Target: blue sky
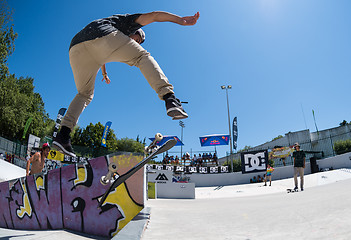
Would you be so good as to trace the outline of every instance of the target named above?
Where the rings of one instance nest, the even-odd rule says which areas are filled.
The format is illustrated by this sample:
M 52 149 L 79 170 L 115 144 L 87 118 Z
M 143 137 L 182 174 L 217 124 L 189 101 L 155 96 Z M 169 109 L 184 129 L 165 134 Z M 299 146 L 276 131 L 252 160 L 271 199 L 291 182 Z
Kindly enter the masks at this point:
M 144 13 L 156 10 L 168 11 L 181 16 L 193 15 L 199 10 L 200 18 L 195 26 L 185 27 L 170 23 L 153 23 L 143 28 L 146 33 L 146 40 L 143 45 L 158 62 L 174 87 L 177 97 L 190 103 L 184 106 L 190 117 L 184 121 L 183 152 L 214 151 L 213 147 L 201 147 L 199 137 L 208 134 L 228 134 L 228 123 L 225 91 L 221 89 L 220 85 L 232 85 L 232 89 L 228 91 L 231 119 L 238 116 L 238 149 L 261 144 L 287 132 L 308 129 L 315 131 L 312 113 L 313 108 L 319 130 L 336 127 L 344 120 L 351 121 L 350 103 L 351 75 L 351 17 L 349 13 L 351 2 L 347 0 L 230 0 L 131 1 L 84 0 L 39 1 L 7 0 L 13 11 L 13 24 L 18 36 L 15 42 L 15 51 L 8 61 L 11 73 L 21 76 L 34 78 L 35 91 L 41 94 L 45 103 L 45 108 L 51 118 L 55 119 L 59 108 L 68 106 L 76 94 L 76 90 L 68 58 L 68 47 L 73 36 L 92 20 L 120 13 Z M 100 73 L 96 82 L 94 99 L 81 116 L 78 123 L 82 128 L 91 123 L 112 121 L 112 126 L 118 138 L 153 137 L 157 131 L 167 135 L 182 135 L 178 121 L 172 121 L 166 114 L 164 102 L 159 100 L 138 69 L 121 63 L 108 63 L 107 70 L 112 83 L 108 85 L 100 81 Z M 216 148 L 220 157 L 225 156 L 230 146 L 222 146 Z M 181 151 L 178 146 L 174 151 Z

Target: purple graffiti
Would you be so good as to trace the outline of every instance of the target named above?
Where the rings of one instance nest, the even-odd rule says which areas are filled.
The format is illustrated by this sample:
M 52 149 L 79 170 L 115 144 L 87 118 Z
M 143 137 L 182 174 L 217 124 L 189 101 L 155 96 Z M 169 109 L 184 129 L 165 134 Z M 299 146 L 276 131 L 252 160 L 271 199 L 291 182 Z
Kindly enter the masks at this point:
M 110 237 L 119 230 L 119 221 L 126 218 L 124 215 L 129 209 L 122 209 L 117 202 L 114 204 L 106 204 L 101 209 L 97 207 L 99 197 L 101 197 L 107 189 L 109 185 L 101 185 L 100 180 L 101 176 L 107 174 L 108 160 L 104 157 L 100 157 L 86 162 L 74 164 L 61 168 L 54 169 L 45 174 L 31 176 L 7 182 L 0 183 L 0 227 L 12 229 L 28 229 L 33 230 L 56 229 L 67 229 L 88 234 Z M 133 193 L 134 189 L 140 189 L 143 183 L 143 176 L 140 176 L 135 182 L 137 186 L 131 188 Z M 140 202 L 139 198 L 134 200 L 130 194 L 129 197 L 135 202 Z M 133 164 L 141 160 L 132 158 Z

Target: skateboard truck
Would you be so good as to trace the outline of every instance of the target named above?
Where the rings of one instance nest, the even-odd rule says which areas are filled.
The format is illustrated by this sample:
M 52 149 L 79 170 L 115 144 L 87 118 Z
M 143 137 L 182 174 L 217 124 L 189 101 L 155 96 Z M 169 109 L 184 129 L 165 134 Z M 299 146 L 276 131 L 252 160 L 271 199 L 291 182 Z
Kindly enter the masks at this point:
M 113 162 L 109 164 L 108 169 L 108 173 L 104 176 L 102 176 L 100 180 L 101 184 L 105 185 L 109 183 L 114 177 L 117 173 L 117 165 Z
M 146 155 L 151 154 L 154 150 L 158 148 L 157 143 L 161 141 L 163 139 L 163 135 L 160 133 L 156 133 L 155 135 L 155 139 L 153 141 L 150 145 L 145 147 L 144 151 Z

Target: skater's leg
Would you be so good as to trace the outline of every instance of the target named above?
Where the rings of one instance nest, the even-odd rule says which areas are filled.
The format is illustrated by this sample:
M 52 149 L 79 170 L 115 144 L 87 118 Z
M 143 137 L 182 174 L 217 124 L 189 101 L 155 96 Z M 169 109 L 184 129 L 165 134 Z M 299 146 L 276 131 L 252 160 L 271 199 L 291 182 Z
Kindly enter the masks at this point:
M 298 187 L 298 179 L 297 181 L 298 168 L 296 167 L 294 167 L 294 179 L 295 189 L 299 188 Z
M 125 63 L 129 65 L 138 67 L 150 85 L 155 91 L 158 95 L 161 100 L 163 100 L 163 96 L 169 93 L 173 93 L 173 86 L 169 83 L 168 79 L 165 75 L 160 67 L 153 57 L 141 46 L 133 40 L 126 36 L 122 33 L 118 31 L 106 37 L 105 39 L 110 47 L 111 46 L 117 45 L 113 52 L 106 58 L 106 62 L 121 62 Z M 123 44 L 121 45 L 121 41 Z
M 84 42 L 73 47 L 72 48 L 69 53 L 70 57 L 70 61 L 73 73 L 76 86 L 78 92 L 77 94 L 70 104 L 66 114 L 62 120 L 60 132 L 58 133 L 53 142 L 53 145 L 61 151 L 70 156 L 75 156 L 74 152 L 71 145 L 70 136 L 71 131 L 77 123 L 79 117 L 88 104 L 92 101 L 94 93 L 94 87 L 96 75 L 100 67 L 92 57 L 87 50 Z
M 300 169 L 299 167 L 300 182 L 300 187 L 303 191 L 304 185 L 304 169 L 302 166 Z
M 89 53 L 84 42 L 75 46 L 71 49 L 69 53 L 70 57 L 70 62 L 72 69 L 76 86 L 78 93 L 72 101 L 68 109 L 66 114 L 62 120 L 62 126 L 66 126 L 72 130 L 77 123 L 79 117 L 83 111 L 89 104 L 92 101 L 94 94 L 95 79 L 98 71 L 101 65 L 97 64 L 96 62 Z
M 107 62 L 122 62 L 132 66 L 138 67 L 150 85 L 158 95 L 161 100 L 165 100 L 167 110 L 167 114 L 175 119 L 180 119 L 188 117 L 187 113 L 183 109 L 180 101 L 174 96 L 173 87 L 170 83 L 160 67 L 153 57 L 146 50 L 133 40 L 118 31 L 105 37 L 104 40 L 106 46 L 116 46 L 108 50 L 112 53 L 106 55 L 107 57 L 102 61 Z

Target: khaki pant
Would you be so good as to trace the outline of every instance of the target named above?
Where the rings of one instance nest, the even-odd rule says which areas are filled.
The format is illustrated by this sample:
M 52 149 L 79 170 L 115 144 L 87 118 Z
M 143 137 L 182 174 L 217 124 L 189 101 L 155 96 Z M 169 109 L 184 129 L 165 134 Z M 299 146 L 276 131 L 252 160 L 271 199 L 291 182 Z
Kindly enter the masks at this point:
M 294 167 L 294 181 L 296 189 L 298 187 L 298 183 L 297 176 L 299 173 L 300 177 L 300 187 L 303 188 L 304 184 L 304 168 L 302 167 Z
M 129 65 L 138 67 L 150 85 L 156 92 L 161 100 L 166 93 L 173 93 L 173 86 L 171 85 L 158 64 L 148 52 L 133 40 L 119 31 L 115 31 L 109 35 L 89 41 L 83 42 L 72 47 L 69 52 L 70 63 L 73 73 L 76 86 L 78 93 L 72 101 L 68 109 L 66 114 L 62 120 L 62 125 L 72 129 L 77 123 L 79 117 L 83 111 L 92 100 L 94 95 L 95 79 L 99 70 L 103 64 L 110 62 L 121 62 Z

